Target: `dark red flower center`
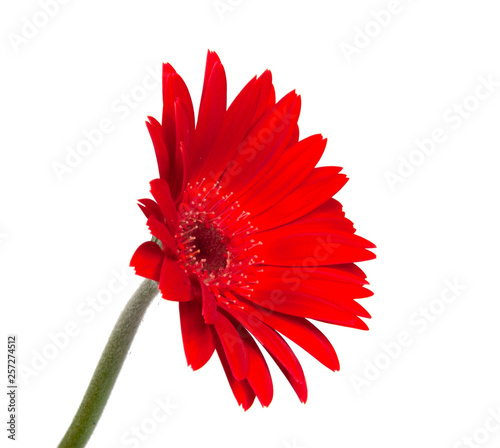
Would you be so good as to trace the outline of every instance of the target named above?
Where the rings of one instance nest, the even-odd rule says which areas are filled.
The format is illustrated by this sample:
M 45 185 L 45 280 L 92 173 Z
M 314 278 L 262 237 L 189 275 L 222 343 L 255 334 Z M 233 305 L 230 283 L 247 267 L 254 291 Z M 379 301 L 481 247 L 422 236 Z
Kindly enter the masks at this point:
M 256 255 L 252 255 L 252 248 L 262 243 L 251 238 L 251 234 L 257 230 L 251 224 L 248 220 L 249 213 L 240 211 L 238 202 L 230 201 L 232 194 L 224 195 L 220 193 L 221 188 L 216 185 L 210 188 L 204 188 L 204 180 L 193 185 L 188 185 L 182 202 L 179 208 L 179 225 L 176 236 L 179 258 L 186 272 L 198 275 L 207 285 L 216 287 L 219 291 L 230 290 L 235 291 L 248 297 L 254 279 L 248 276 L 247 268 L 253 265 L 258 261 Z
M 206 225 L 209 223 L 198 222 L 195 226 L 191 234 L 193 239 L 191 244 L 194 250 L 192 259 L 201 264 L 201 269 L 208 272 L 217 271 L 226 268 L 228 259 L 228 252 L 224 235 L 220 231 L 216 226 Z

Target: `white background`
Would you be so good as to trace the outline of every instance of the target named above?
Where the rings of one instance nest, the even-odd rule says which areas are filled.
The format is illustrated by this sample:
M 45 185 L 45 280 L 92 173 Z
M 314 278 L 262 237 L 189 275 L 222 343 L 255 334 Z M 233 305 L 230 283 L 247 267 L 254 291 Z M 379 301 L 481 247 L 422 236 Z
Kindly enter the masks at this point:
M 55 447 L 72 419 L 115 320 L 141 279 L 126 275 L 121 291 L 108 295 L 109 282 L 126 267 L 136 246 L 150 238 L 136 200 L 148 196 L 148 182 L 157 175 L 153 149 L 144 122 L 148 114 L 161 118 L 161 88 L 146 76 L 170 61 L 188 84 L 197 110 L 207 47 L 218 52 L 226 68 L 230 99 L 254 75 L 271 68 L 278 97 L 295 88 L 302 95 L 303 107 L 300 121 L 302 136 L 321 132 L 329 141 L 322 165 L 340 165 L 351 179 L 338 196 L 361 235 L 377 243 L 377 260 L 362 263 L 376 295 L 362 302 L 372 315 L 369 332 L 321 325 L 338 351 L 342 370 L 334 374 L 296 347 L 308 380 L 309 402 L 301 405 L 279 370 L 272 365 L 276 397 L 268 410 L 256 403 L 247 413 L 238 408 L 216 356 L 201 370 L 193 373 L 185 364 L 176 305 L 156 298 L 145 318 L 103 416 L 88 447 L 230 447 L 303 448 L 384 446 L 389 447 L 461 447 L 469 439 L 478 446 L 500 446 L 500 427 L 491 416 L 499 413 L 500 397 L 498 258 L 499 201 L 500 85 L 479 89 L 480 77 L 500 81 L 500 34 L 498 1 L 402 0 L 383 27 L 374 23 L 374 14 L 395 4 L 387 0 L 287 1 L 220 1 L 218 14 L 213 1 L 67 1 L 44 25 L 31 30 L 26 21 L 44 23 L 39 1 L 4 2 L 0 16 L 1 42 L 0 283 L 2 336 L 18 334 L 19 361 L 26 371 L 19 389 L 18 442 L 8 442 L 3 428 L 1 446 Z M 85 139 L 84 132 L 96 128 L 103 119 L 111 120 L 114 129 L 60 181 L 54 171 L 53 162 L 64 163 L 69 149 Z M 417 151 L 415 140 L 429 139 L 437 127 L 446 138 L 429 156 Z M 450 304 L 439 299 L 447 281 L 465 286 Z M 159 402 L 169 401 L 172 410 L 165 422 L 151 424 Z M 139 444 L 130 431 L 140 425 L 151 433 Z M 91 297 L 110 301 L 93 315 L 89 310 Z M 405 174 L 391 189 L 387 172 L 398 175 L 398 166 Z M 134 107 L 123 107 L 123 96 L 135 92 Z M 406 347 L 397 347 L 401 333 L 410 339 Z M 460 120 L 454 107 L 462 107 L 468 117 Z M 150 90 L 138 99 L 145 78 Z M 393 348 L 393 359 L 384 354 L 384 344 Z M 418 167 L 399 166 L 411 157 Z M 55 350 L 51 338 L 58 337 L 61 348 Z M 2 422 L 7 413 L 2 391 Z M 72 336 L 61 335 L 69 327 Z

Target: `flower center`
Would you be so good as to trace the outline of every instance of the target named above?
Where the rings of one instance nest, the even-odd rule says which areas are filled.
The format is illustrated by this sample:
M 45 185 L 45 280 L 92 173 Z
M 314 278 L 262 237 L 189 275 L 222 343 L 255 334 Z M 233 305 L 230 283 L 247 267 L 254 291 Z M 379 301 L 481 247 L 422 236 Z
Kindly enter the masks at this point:
M 232 194 L 224 195 L 220 194 L 221 187 L 216 184 L 211 188 L 204 188 L 204 179 L 194 185 L 187 184 L 186 192 L 179 207 L 179 225 L 176 235 L 177 246 L 179 259 L 186 272 L 195 274 L 199 277 L 208 285 L 220 292 L 229 291 L 248 297 L 251 290 L 251 284 L 256 282 L 248 276 L 247 268 L 257 262 L 257 255 L 252 255 L 252 248 L 263 243 L 251 239 L 251 234 L 257 230 L 248 220 L 249 213 L 240 211 L 238 202 L 229 201 Z
M 194 227 L 196 227 L 191 234 L 193 238 L 192 244 L 194 249 L 193 258 L 196 262 L 201 263 L 201 269 L 209 272 L 214 271 L 218 271 L 227 267 L 228 256 L 228 252 L 224 235 L 220 232 L 218 228 L 210 225 L 207 227 L 206 223 L 200 222 Z

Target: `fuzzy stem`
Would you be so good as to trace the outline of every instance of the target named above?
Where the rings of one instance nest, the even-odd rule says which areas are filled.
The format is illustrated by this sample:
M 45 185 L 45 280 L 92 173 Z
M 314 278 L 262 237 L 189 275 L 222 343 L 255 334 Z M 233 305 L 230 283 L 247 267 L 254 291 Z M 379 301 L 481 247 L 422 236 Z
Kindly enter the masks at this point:
M 58 448 L 82 448 L 86 445 L 99 421 L 139 326 L 146 310 L 158 292 L 158 283 L 151 280 L 144 280 L 128 302 L 121 314 L 108 340 L 83 399 L 73 420 Z

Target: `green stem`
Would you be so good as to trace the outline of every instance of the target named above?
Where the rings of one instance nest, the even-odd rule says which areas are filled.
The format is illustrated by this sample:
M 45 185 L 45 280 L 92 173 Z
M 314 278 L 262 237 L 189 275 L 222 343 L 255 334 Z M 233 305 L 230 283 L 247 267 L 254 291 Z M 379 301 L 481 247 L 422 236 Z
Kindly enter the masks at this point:
M 92 434 L 102 414 L 133 340 L 142 319 L 146 310 L 158 292 L 158 283 L 151 280 L 144 280 L 131 298 L 122 312 L 108 340 L 81 404 L 71 424 L 64 437 L 57 448 L 81 448 L 85 446 Z

